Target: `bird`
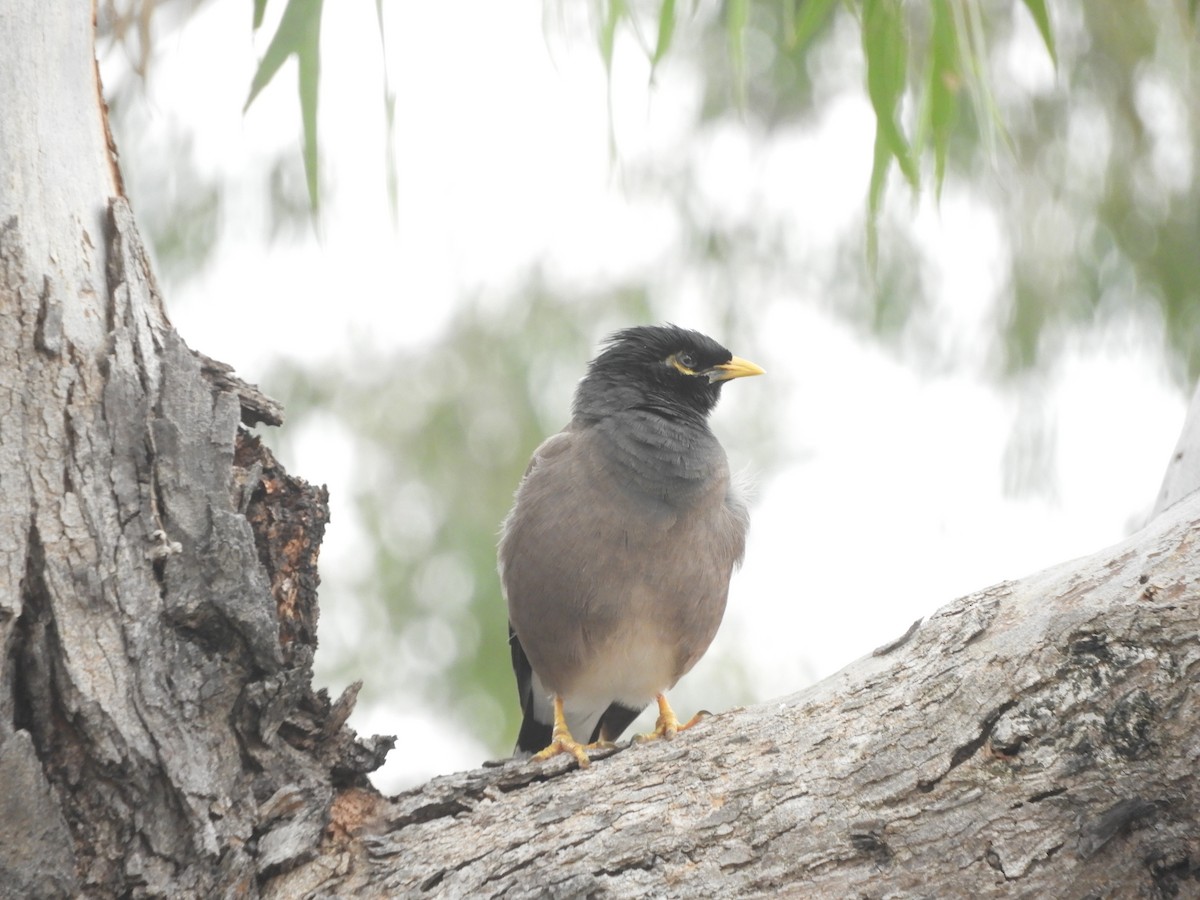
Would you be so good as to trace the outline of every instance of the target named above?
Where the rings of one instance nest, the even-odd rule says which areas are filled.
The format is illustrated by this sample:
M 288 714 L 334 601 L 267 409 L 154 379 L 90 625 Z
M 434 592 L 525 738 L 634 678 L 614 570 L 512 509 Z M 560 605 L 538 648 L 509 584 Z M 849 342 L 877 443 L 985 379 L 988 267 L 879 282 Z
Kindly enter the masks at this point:
M 656 727 L 642 739 L 671 738 L 699 720 L 699 716 L 681 725 L 665 695 L 707 651 L 723 618 L 731 576 L 743 557 L 749 521 L 747 505 L 731 475 L 726 453 L 707 423 L 726 382 L 765 372 L 700 332 L 668 324 L 630 327 L 610 335 L 589 365 L 574 394 L 569 424 L 535 449 L 501 529 L 497 557 L 501 587 L 508 607 L 510 650 L 523 718 L 513 755 L 543 760 L 567 753 L 586 768 L 589 749 L 611 745 L 652 701 L 658 704 Z

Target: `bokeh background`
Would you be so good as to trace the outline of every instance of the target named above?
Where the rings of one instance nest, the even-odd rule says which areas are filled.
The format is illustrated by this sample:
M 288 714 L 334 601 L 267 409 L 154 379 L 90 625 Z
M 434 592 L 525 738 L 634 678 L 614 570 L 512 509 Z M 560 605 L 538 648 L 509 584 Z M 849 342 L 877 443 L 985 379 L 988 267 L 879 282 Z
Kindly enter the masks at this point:
M 362 678 L 356 728 L 400 736 L 377 785 L 392 790 L 508 752 L 519 719 L 493 554 L 497 529 L 532 448 L 564 424 L 574 384 L 605 333 L 631 323 L 672 321 L 707 331 L 769 374 L 730 386 L 713 423 L 733 462 L 756 482 L 750 545 L 717 643 L 672 695 L 682 714 L 789 695 L 891 639 L 953 597 L 1101 548 L 1137 528 L 1150 510 L 1200 366 L 1200 55 L 1193 0 L 834 2 L 830 0 L 493 0 L 241 3 L 188 0 L 109 0 L 100 4 L 101 68 L 128 192 L 154 253 L 171 317 L 186 340 L 287 404 L 288 423 L 263 435 L 293 473 L 330 487 L 333 516 L 323 551 L 318 679 L 334 693 Z M 291 57 L 244 112 L 251 83 L 287 11 L 319 23 L 318 140 L 319 213 L 313 214 L 302 150 L 305 86 Z

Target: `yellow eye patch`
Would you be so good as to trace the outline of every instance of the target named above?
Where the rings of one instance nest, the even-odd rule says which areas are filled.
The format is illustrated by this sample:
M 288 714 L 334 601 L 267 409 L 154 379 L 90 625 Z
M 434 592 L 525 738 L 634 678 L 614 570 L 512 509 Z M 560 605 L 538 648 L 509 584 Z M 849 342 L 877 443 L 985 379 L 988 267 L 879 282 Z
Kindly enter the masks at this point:
M 667 358 L 666 362 L 685 375 L 694 376 L 698 374 L 695 370 L 683 364 L 679 359 L 677 354 L 672 354 Z

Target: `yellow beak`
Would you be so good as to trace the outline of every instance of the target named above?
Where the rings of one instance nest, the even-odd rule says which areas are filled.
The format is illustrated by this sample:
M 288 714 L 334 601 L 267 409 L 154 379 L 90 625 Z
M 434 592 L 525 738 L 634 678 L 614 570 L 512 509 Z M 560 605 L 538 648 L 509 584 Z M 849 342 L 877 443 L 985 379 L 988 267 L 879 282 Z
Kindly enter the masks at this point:
M 714 366 L 709 375 L 710 381 L 723 381 L 741 377 L 753 376 L 765 374 L 763 369 L 750 361 L 734 356 L 728 362 Z

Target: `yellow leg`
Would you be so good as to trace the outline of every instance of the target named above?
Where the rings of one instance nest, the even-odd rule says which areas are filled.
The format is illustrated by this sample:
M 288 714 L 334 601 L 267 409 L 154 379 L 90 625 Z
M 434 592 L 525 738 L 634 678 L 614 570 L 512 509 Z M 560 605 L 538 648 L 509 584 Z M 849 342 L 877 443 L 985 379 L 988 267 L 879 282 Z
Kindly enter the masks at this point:
M 566 722 L 561 695 L 555 695 L 554 704 L 554 723 L 551 743 L 544 749 L 533 756 L 533 760 L 545 760 L 564 753 L 569 753 L 575 758 L 581 768 L 587 768 L 589 764 L 586 747 L 575 740 L 571 734 Z
M 680 724 L 664 693 L 659 693 L 656 697 L 659 709 L 659 714 L 654 731 L 648 733 L 635 736 L 634 740 L 640 742 L 662 739 L 671 739 L 679 732 L 689 729 L 710 714 L 706 711 L 701 711 L 685 724 Z

